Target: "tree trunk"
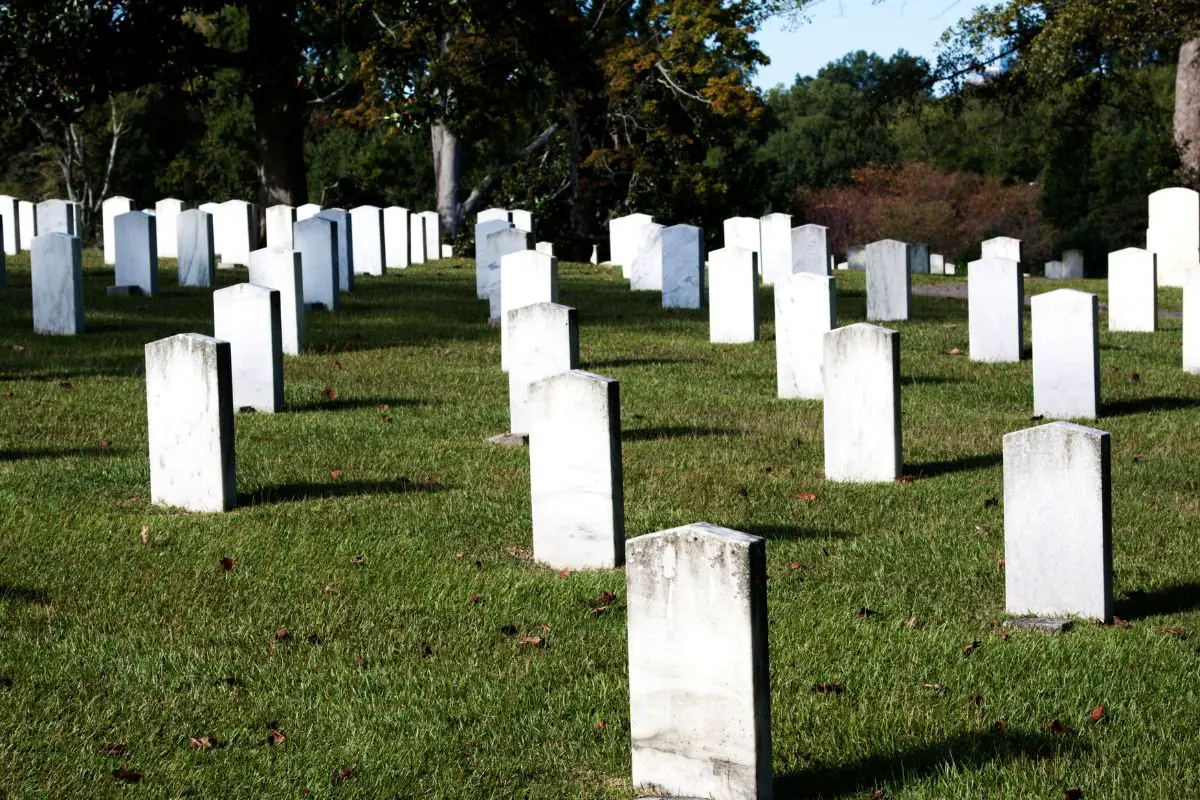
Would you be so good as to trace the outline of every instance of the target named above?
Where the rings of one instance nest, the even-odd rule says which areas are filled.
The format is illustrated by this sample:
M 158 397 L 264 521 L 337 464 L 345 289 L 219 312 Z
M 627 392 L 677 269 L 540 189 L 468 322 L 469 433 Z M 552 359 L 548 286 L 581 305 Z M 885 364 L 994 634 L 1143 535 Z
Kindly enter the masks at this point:
M 431 126 L 431 139 L 435 179 L 437 209 L 445 235 L 451 241 L 455 240 L 462 230 L 464 222 L 464 211 L 458 200 L 460 191 L 461 173 L 461 144 L 459 138 L 440 121 L 434 121 Z
M 1194 39 L 1185 43 L 1180 50 L 1177 70 L 1174 118 L 1174 131 L 1175 141 L 1180 150 L 1183 169 L 1188 181 L 1194 185 L 1200 182 L 1200 39 Z
M 296 76 L 302 73 L 302 49 L 297 24 L 297 0 L 273 0 L 272 3 L 248 4 L 249 28 L 244 77 L 254 114 L 260 200 L 264 208 L 278 204 L 297 206 L 307 202 L 306 166 L 304 159 L 304 139 L 308 113 L 306 98 L 297 85 Z

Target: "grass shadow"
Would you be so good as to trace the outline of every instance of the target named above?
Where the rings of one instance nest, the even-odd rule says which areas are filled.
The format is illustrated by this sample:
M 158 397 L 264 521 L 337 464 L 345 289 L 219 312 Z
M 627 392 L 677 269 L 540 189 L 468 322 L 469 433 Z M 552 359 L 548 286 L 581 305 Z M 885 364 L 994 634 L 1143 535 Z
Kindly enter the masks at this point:
M 1114 609 L 1115 615 L 1128 620 L 1200 610 L 1200 582 L 1188 582 L 1150 591 L 1136 590 L 1127 592 L 1125 598 L 1116 602 Z
M 28 449 L 0 449 L 0 462 L 81 457 L 91 457 L 96 458 L 117 456 L 122 454 L 110 448 L 108 449 L 97 447 L 84 447 L 82 448 L 50 448 Z
M 888 781 L 911 782 L 938 773 L 951 764 L 958 770 L 969 769 L 997 761 L 1005 762 L 1042 760 L 1057 756 L 1064 749 L 1087 748 L 1082 742 L 1059 739 L 1043 734 L 986 731 L 959 734 L 932 744 L 912 748 L 895 753 L 869 756 L 851 762 L 825 766 L 818 764 L 809 769 L 777 776 L 774 785 L 777 800 L 814 800 L 818 798 L 865 797 Z
M 40 605 L 45 606 L 51 603 L 50 595 L 45 590 L 23 586 L 7 584 L 0 584 L 0 601 L 13 604 Z
M 406 494 L 439 492 L 449 490 L 444 485 L 432 480 L 414 481 L 402 475 L 393 480 L 385 481 L 338 481 L 326 484 L 295 483 L 263 488 L 248 495 L 239 495 L 238 506 L 249 507 L 312 500 L 386 494 Z
M 618 358 L 589 362 L 580 368 L 589 370 L 605 368 L 615 368 L 632 366 L 696 363 L 694 359 L 688 359 L 669 357 L 660 358 L 646 357 L 632 357 L 628 358 Z
M 783 525 L 758 525 L 738 526 L 734 525 L 733 529 L 771 541 L 787 541 L 805 539 L 851 539 L 854 534 L 841 530 L 821 530 Z
M 367 408 L 377 408 L 381 405 L 386 405 L 390 408 L 414 407 L 429 404 L 428 401 L 396 398 L 356 398 L 336 399 L 329 400 L 317 400 L 286 404 L 285 412 L 334 411 Z
M 1190 409 L 1200 407 L 1200 399 L 1175 397 L 1158 397 L 1112 401 L 1101 403 L 1100 417 L 1111 417 L 1128 416 L 1143 413 Z
M 922 478 L 930 478 L 944 475 L 990 468 L 1001 464 L 1003 459 L 1001 454 L 986 454 L 946 460 L 909 464 L 905 464 L 905 473 Z
M 931 376 L 907 376 L 902 378 L 901 385 L 941 385 L 962 383 L 962 379 L 944 376 Z
M 745 431 L 734 429 L 730 429 L 701 426 L 658 426 L 658 427 L 623 430 L 621 439 L 628 442 L 639 441 L 654 441 L 743 435 Z

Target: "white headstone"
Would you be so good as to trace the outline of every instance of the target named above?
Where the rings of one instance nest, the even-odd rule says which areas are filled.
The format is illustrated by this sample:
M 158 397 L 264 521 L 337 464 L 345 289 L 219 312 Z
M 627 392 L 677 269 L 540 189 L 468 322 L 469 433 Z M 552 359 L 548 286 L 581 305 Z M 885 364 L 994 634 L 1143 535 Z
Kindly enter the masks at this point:
M 77 237 L 78 231 L 75 225 L 75 217 L 72 204 L 64 200 L 53 199 L 40 202 L 36 207 L 36 225 L 39 234 L 56 233 L 61 233 Z
M 474 229 L 475 243 L 475 257 L 477 298 L 486 299 L 491 296 L 493 282 L 498 279 L 498 273 L 493 275 L 491 271 L 498 268 L 499 257 L 491 251 L 488 237 L 495 232 L 514 230 L 513 226 L 507 221 L 493 219 L 477 223 Z M 527 236 L 519 238 L 527 243 Z M 492 244 L 499 243 L 495 239 Z
M 275 413 L 283 409 L 283 370 L 280 295 L 279 291 L 248 283 L 241 283 L 213 292 L 214 336 L 230 344 L 233 405 L 235 410 L 251 409 L 258 412 Z
M 1094 418 L 1098 416 L 1100 396 L 1098 321 L 1098 300 L 1096 295 L 1069 289 L 1060 289 L 1032 297 L 1034 414 L 1053 419 Z
M 214 239 L 215 253 L 219 259 L 220 253 L 219 248 L 221 244 L 221 239 L 218 233 L 220 229 L 221 207 L 219 203 L 210 202 L 198 205 L 198 209 L 210 214 L 213 220 L 214 232 Z
M 1063 273 L 1062 278 L 1070 280 L 1078 280 L 1084 278 L 1084 253 L 1079 250 L 1068 250 L 1063 253 L 1062 265 L 1063 263 Z
M 1020 362 L 1023 350 L 1024 289 L 1021 268 L 1018 262 L 1006 258 L 990 257 L 970 263 L 968 273 L 969 351 L 971 360 L 979 362 Z
M 338 257 L 337 261 L 338 287 L 340 292 L 352 292 L 354 288 L 355 262 L 352 242 L 353 238 L 353 220 L 349 212 L 335 208 L 323 210 L 314 216 L 332 221 L 337 225 L 337 239 Z M 284 301 L 286 306 L 286 297 Z
M 898 332 L 864 323 L 829 331 L 824 337 L 824 453 L 826 478 L 833 481 L 860 483 L 893 481 L 901 475 L 903 467 L 900 386 L 900 336 Z
M 710 342 L 731 344 L 752 342 L 758 339 L 759 329 L 758 284 L 755 253 L 744 248 L 726 247 L 709 253 L 709 285 Z
M 945 260 L 943 255 L 939 254 L 930 254 L 930 274 L 935 275 L 945 275 Z
M 867 268 L 867 261 L 866 246 L 862 245 L 849 245 L 847 252 L 847 261 L 850 270 L 856 270 L 865 271 Z
M 945 275 L 952 276 L 956 274 L 956 265 L 952 263 L 946 263 L 944 269 L 945 267 Z
M 836 278 L 799 272 L 788 276 L 775 285 L 775 310 L 777 382 L 777 391 L 780 398 L 822 399 L 824 392 L 824 335 L 837 326 L 837 293 Z
M 1160 190 L 1149 195 L 1149 225 L 1147 233 L 1147 249 L 1157 254 L 1158 280 L 1162 286 L 1183 287 L 1188 270 L 1200 265 L 1200 195 L 1191 189 L 1175 187 Z
M 351 210 L 353 243 L 352 241 L 354 267 L 356 274 L 383 275 L 385 260 L 384 246 L 383 211 L 378 207 L 366 205 Z
M 104 200 L 101 206 L 102 220 L 102 233 L 104 257 L 104 263 L 109 265 L 116 264 L 116 242 L 115 219 L 118 215 L 130 212 L 132 208 L 132 199 L 121 196 L 114 196 Z M 5 199 L 0 196 L 0 216 L 3 216 Z
M 1183 315 L 1182 326 L 1183 330 L 1182 353 L 1183 370 L 1192 374 L 1200 374 L 1200 267 L 1193 267 L 1188 271 L 1183 293 Z
M 157 249 L 158 258 L 178 258 L 178 218 L 184 209 L 184 203 L 178 199 L 168 198 L 155 202 L 155 214 Z
M 384 245 L 385 253 L 385 267 L 403 269 L 409 267 L 411 254 L 409 245 L 410 223 L 408 209 L 391 205 L 383 210 Z
M 410 248 L 410 261 L 413 265 L 425 263 L 433 258 L 426 251 L 427 242 L 424 216 L 420 213 L 410 213 L 410 234 L 409 238 Z
M 726 219 L 723 224 L 724 248 L 739 247 L 753 252 L 756 257 L 756 268 L 761 276 L 762 241 L 761 236 L 761 224 L 759 219 L 746 217 L 737 217 Z
M 511 223 L 512 219 L 509 211 L 501 208 L 491 208 L 478 213 L 476 220 L 477 225 L 492 221 L 499 221 L 507 223 Z
M 1154 253 L 1138 248 L 1129 248 L 1108 254 L 1108 285 L 1109 331 L 1154 332 L 1157 328 L 1157 272 Z
M 78 335 L 84 332 L 83 284 L 81 239 L 62 233 L 46 233 L 33 238 L 31 254 L 31 270 L 33 325 L 35 333 L 59 335 Z
M 1006 258 L 1020 263 L 1022 260 L 1021 256 L 1022 244 L 1021 240 L 1003 236 L 983 241 L 981 245 L 981 258 L 985 259 L 991 257 Z
M 914 243 L 910 245 L 909 255 L 910 257 L 910 270 L 912 274 L 930 274 L 931 268 L 929 249 L 929 245 L 922 243 Z
M 28 201 L 18 201 L 19 246 L 22 251 L 30 251 L 32 247 L 32 240 L 38 233 L 36 223 L 36 210 L 34 204 Z
M 644 225 L 653 223 L 653 217 L 643 214 L 633 214 L 622 217 L 609 220 L 610 262 L 622 266 L 624 277 L 630 278 L 630 271 L 637 248 L 642 239 L 639 230 Z
M 315 216 L 295 223 L 293 230 L 293 239 L 296 250 L 300 253 L 302 273 L 302 292 L 306 307 L 320 306 L 329 311 L 336 311 L 340 304 L 339 276 L 338 271 L 339 233 L 337 223 L 325 217 Z
M 663 254 L 662 237 L 663 225 L 655 223 L 649 223 L 639 228 L 637 232 L 640 236 L 629 274 L 631 290 L 652 291 L 661 291 L 663 287 Z
M 1109 433 L 1064 422 L 1056 422 L 1003 436 L 1006 611 L 1011 614 L 1047 617 L 1080 616 L 1110 623 L 1112 615 L 1111 462 Z
M 441 226 L 439 213 L 435 211 L 426 211 L 421 213 L 424 220 L 425 250 L 426 261 L 438 260 L 441 256 Z
M 501 364 L 502 370 L 507 371 L 511 356 L 508 350 L 509 333 L 508 326 L 508 312 L 526 306 L 542 303 L 556 303 L 558 299 L 558 259 L 533 250 L 522 250 L 502 256 L 500 264 L 500 280 Z
M 532 235 L 535 234 L 534 220 L 532 212 L 520 209 L 509 210 L 510 220 L 515 227 Z
M 482 288 L 489 303 L 489 320 L 501 322 L 502 310 L 501 262 L 505 256 L 528 250 L 529 233 L 510 227 L 489 232 L 484 236 L 484 250 L 487 261 L 483 265 L 483 274 L 479 275 L 479 259 L 477 259 L 477 282 L 482 282 Z
M 248 266 L 251 250 L 255 248 L 257 240 L 256 231 L 257 226 L 254 216 L 254 207 L 251 203 L 240 200 L 229 200 L 220 204 L 214 223 L 217 250 L 220 257 L 220 267 Z
M 121 287 L 136 287 L 143 295 L 152 296 L 157 295 L 158 281 L 158 262 L 155 218 L 139 211 L 132 211 L 120 215 L 114 219 L 115 249 L 115 284 Z
M 911 294 L 910 245 L 896 240 L 883 240 L 866 246 L 867 270 L 867 319 L 871 321 L 902 321 L 910 319 Z
M 814 224 L 807 224 L 793 229 L 790 233 L 791 239 L 792 263 L 790 269 L 792 273 L 806 273 L 825 277 L 830 274 L 829 264 L 831 255 L 827 227 Z
M 603 569 L 623 564 L 625 545 L 619 385 L 615 380 L 573 369 L 536 382 L 528 388 L 530 477 L 532 501 L 533 547 L 535 560 L 559 570 Z
M 509 356 L 510 433 L 517 435 L 528 435 L 531 429 L 528 390 L 533 383 L 579 367 L 578 317 L 576 309 L 551 303 L 539 303 L 518 308 L 507 313 Z
M 772 213 L 761 218 L 760 222 L 761 248 L 760 263 L 763 285 L 773 285 L 792 273 L 795 259 L 794 242 L 792 231 L 792 216 L 788 214 Z
M 16 198 L 6 195 L 0 195 L 0 222 L 3 226 L 3 237 L 0 241 L 0 250 L 6 255 L 16 255 L 18 251 L 22 237 L 21 232 L 21 220 L 19 212 L 19 202 Z
M 626 545 L 627 610 L 633 786 L 673 797 L 769 800 L 773 793 L 765 552 L 764 539 L 703 522 L 630 539 Z
M 233 508 L 237 501 L 235 473 L 233 405 L 230 347 L 229 343 L 195 333 L 184 333 L 145 345 L 145 369 L 151 496 L 152 503 L 177 507 L 196 512 L 221 512 Z
M 305 314 L 301 257 L 298 251 L 276 248 L 264 248 L 251 252 L 249 260 L 249 281 L 254 284 L 279 291 L 280 299 L 282 342 L 283 352 L 288 355 L 298 355 L 303 351 L 305 344 Z
M 664 308 L 701 309 L 703 305 L 705 294 L 705 280 L 703 230 L 692 225 L 676 225 L 662 229 L 661 237 L 662 267 L 662 295 Z
M 321 205 L 309 203 L 300 206 L 296 208 L 296 222 L 305 220 L 317 215 L 323 210 Z
M 216 264 L 213 215 L 197 208 L 181 212 L 176 218 L 178 269 L 178 282 L 180 286 L 210 287 L 214 284 Z
M 294 245 L 293 236 L 293 226 L 297 219 L 296 210 L 291 205 L 280 204 L 267 208 L 265 214 L 266 236 L 266 246 L 285 249 L 293 249 Z
M 546 242 L 537 242 L 535 246 L 536 251 L 543 254 L 553 256 L 555 255 L 554 248 L 554 244 L 550 242 Z

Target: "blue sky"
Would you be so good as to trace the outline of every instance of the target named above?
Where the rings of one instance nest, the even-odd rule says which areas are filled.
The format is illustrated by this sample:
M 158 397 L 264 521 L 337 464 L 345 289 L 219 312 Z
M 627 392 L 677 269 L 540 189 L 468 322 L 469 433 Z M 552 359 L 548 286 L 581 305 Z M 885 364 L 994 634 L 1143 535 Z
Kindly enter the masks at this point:
M 983 0 L 887 0 L 876 5 L 869 0 L 815 0 L 807 12 L 808 21 L 789 31 L 782 20 L 770 20 L 758 37 L 761 47 L 772 63 L 758 72 L 754 83 L 767 89 L 780 83 L 790 85 L 797 74 L 814 75 L 822 66 L 854 50 L 873 51 L 886 58 L 901 49 L 936 62 L 935 46 L 942 33 L 981 4 Z

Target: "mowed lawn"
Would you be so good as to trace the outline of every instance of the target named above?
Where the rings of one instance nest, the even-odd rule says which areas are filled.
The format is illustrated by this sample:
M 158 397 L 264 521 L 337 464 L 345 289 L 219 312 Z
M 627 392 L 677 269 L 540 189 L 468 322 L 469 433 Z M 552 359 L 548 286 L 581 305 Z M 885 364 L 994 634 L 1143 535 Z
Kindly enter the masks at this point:
M 359 280 L 340 313 L 308 315 L 309 354 L 285 361 L 287 413 L 237 416 L 238 510 L 222 515 L 189 514 L 150 506 L 142 345 L 182 331 L 212 332 L 210 291 L 177 288 L 172 263 L 163 263 L 160 298 L 107 298 L 114 274 L 89 253 L 85 293 L 88 333 L 75 339 L 33 336 L 27 259 L 9 259 L 9 286 L 0 293 L 0 694 L 0 799 L 79 797 L 631 798 L 623 570 L 563 575 L 532 563 L 527 451 L 485 443 L 507 429 L 507 380 L 499 368 L 499 335 L 475 295 L 473 262 L 453 260 Z M 630 293 L 617 270 L 563 264 L 560 302 L 579 308 L 582 368 L 621 380 L 627 535 L 632 536 L 703 520 L 766 537 L 776 798 L 1058 798 L 1077 787 L 1085 798 L 1183 798 L 1200 794 L 1200 379 L 1180 370 L 1181 320 L 1165 319 L 1158 334 L 1101 334 L 1103 429 L 1112 432 L 1114 583 L 1120 625 L 1079 624 L 1064 636 L 1004 632 L 1001 436 L 1032 423 L 1031 364 L 989 366 L 970 363 L 965 302 L 914 296 L 914 321 L 901 324 L 905 482 L 843 486 L 823 481 L 821 404 L 776 399 L 771 292 L 763 289 L 763 342 L 739 346 L 710 346 L 706 312 L 661 310 L 656 293 Z M 841 324 L 864 320 L 862 273 L 839 273 Z M 222 286 L 245 279 L 245 269 L 219 272 Z M 1164 306 L 1179 307 L 1179 292 L 1162 291 Z M 1103 293 L 1102 281 L 1070 284 Z M 1031 279 L 1029 292 L 1059 286 Z

